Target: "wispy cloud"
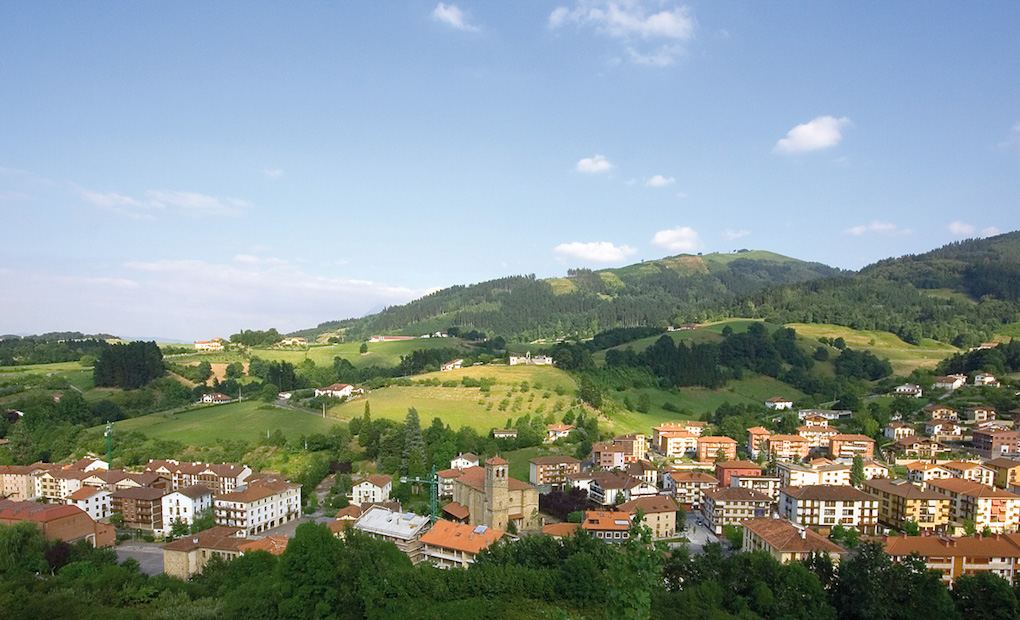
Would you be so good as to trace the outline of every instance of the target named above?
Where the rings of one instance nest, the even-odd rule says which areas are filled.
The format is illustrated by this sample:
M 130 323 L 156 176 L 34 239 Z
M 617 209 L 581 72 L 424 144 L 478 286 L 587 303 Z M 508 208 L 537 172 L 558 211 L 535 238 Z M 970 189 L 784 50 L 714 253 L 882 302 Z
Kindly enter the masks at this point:
M 978 231 L 977 227 L 969 223 L 957 220 L 950 223 L 947 228 L 952 235 L 959 237 L 973 237 Z M 983 238 L 999 235 L 1001 231 L 995 226 L 982 228 L 976 236 Z
M 950 223 L 947 227 L 950 233 L 956 236 L 966 237 L 972 235 L 976 229 L 974 225 L 960 221 L 955 221 Z
M 665 177 L 662 175 L 655 175 L 646 181 L 645 185 L 649 187 L 659 188 L 669 186 L 676 182 L 674 177 Z
M 263 170 L 263 174 L 270 180 L 276 180 L 282 178 L 285 174 L 283 170 L 278 168 Z
M 699 233 L 692 228 L 687 226 L 682 226 L 674 228 L 663 230 L 656 232 L 652 239 L 652 243 L 657 246 L 664 248 L 672 252 L 694 252 L 700 249 L 702 245 Z
M 449 4 L 439 3 L 432 12 L 432 16 L 435 20 L 448 25 L 456 29 L 466 31 L 479 31 L 478 27 L 468 23 L 464 13 L 457 5 Z
M 722 236 L 724 240 L 731 241 L 750 235 L 752 231 L 744 229 L 735 231 L 730 229 L 724 229 Z
M 696 25 L 692 12 L 688 7 L 675 5 L 663 9 L 663 3 L 645 2 L 641 0 L 578 0 L 572 7 L 560 6 L 553 10 L 548 19 L 550 29 L 557 29 L 572 23 L 581 28 L 590 28 L 599 34 L 626 42 L 625 49 L 631 61 L 637 64 L 664 66 L 672 64 L 684 50 L 682 43 L 693 38 Z M 651 49 L 639 49 L 637 42 L 642 46 Z
M 1000 148 L 1020 150 L 1020 123 L 1018 123 L 1013 125 L 1005 141 L 999 143 Z
M 842 129 L 851 125 L 850 119 L 845 117 L 837 118 L 830 116 L 820 116 L 807 123 L 796 126 L 787 133 L 787 137 L 779 140 L 773 150 L 779 153 L 794 153 L 805 152 L 829 148 L 838 144 L 842 139 Z
M 905 235 L 912 234 L 913 230 L 908 228 L 902 228 L 890 222 L 876 220 L 867 224 L 859 225 L 846 229 L 844 232 L 851 235 L 860 236 L 871 233 L 887 235 Z
M 97 192 L 76 186 L 76 191 L 83 200 L 98 207 L 137 219 L 153 219 L 158 212 L 174 212 L 194 216 L 238 216 L 252 206 L 248 201 L 232 198 L 221 198 L 193 192 L 164 190 L 151 190 L 146 192 L 144 198 L 138 198 L 114 192 Z
M 610 242 L 593 242 L 587 243 L 573 242 L 561 244 L 554 248 L 554 252 L 558 257 L 576 259 L 589 263 L 610 264 L 620 263 L 636 253 L 636 249 L 626 245 L 618 246 Z
M 161 190 L 147 191 L 147 197 L 156 205 L 160 207 L 171 207 L 193 215 L 205 215 L 236 216 L 241 214 L 244 210 L 252 205 L 248 202 L 243 200 L 231 198 L 220 198 L 193 192 Z
M 580 159 L 575 166 L 576 171 L 588 174 L 597 174 L 607 172 L 613 168 L 613 164 L 602 155 L 597 154 L 592 157 Z

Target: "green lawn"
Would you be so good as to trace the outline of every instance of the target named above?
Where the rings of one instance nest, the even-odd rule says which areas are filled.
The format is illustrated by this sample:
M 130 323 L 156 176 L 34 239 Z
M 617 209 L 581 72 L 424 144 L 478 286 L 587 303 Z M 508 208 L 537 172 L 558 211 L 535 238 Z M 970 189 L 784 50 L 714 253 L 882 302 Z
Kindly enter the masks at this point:
M 409 408 L 415 407 L 424 426 L 436 417 L 455 429 L 468 425 L 482 432 L 504 426 L 507 418 L 518 418 L 526 414 L 547 416 L 551 412 L 558 421 L 574 400 L 576 385 L 567 373 L 551 367 L 493 365 L 482 366 L 416 376 L 415 380 L 437 378 L 443 381 L 458 381 L 465 376 L 476 378 L 489 377 L 498 380 L 487 395 L 478 388 L 427 386 L 393 386 L 374 390 L 365 397 L 335 406 L 328 411 L 329 416 L 342 420 L 348 420 L 363 415 L 365 401 L 369 401 L 372 417 L 403 421 Z M 499 407 L 504 398 L 510 401 L 505 411 L 500 411 Z M 527 380 L 530 389 L 523 393 L 518 386 Z M 558 386 L 564 392 L 561 396 L 554 391 Z M 521 398 L 518 408 L 514 409 L 516 398 Z M 561 410 L 552 412 L 558 402 Z
M 78 361 L 66 362 L 46 364 L 41 364 L 14 366 L 6 366 L 0 367 L 0 378 L 6 381 L 11 377 L 15 377 L 19 374 L 43 374 L 58 373 L 68 371 L 80 371 L 84 368 Z
M 301 412 L 281 409 L 256 401 L 245 401 L 240 403 L 205 406 L 178 413 L 158 413 L 116 422 L 116 430 L 122 432 L 139 431 L 152 438 L 175 440 L 188 445 L 200 445 L 213 444 L 218 439 L 236 439 L 253 442 L 265 437 L 268 431 L 282 430 L 289 440 L 296 440 L 301 436 L 328 430 L 336 421 Z
M 409 341 L 366 343 L 369 351 L 363 355 L 359 352 L 362 342 L 354 342 L 332 345 L 317 345 L 306 348 L 280 349 L 252 349 L 252 355 L 269 360 L 287 361 L 296 365 L 307 359 L 314 361 L 317 366 L 332 366 L 335 357 L 344 357 L 356 367 L 364 367 L 372 365 L 387 367 L 399 365 L 401 356 L 407 355 L 416 350 L 428 350 L 440 348 L 458 348 L 466 351 L 466 347 L 459 338 L 417 338 Z
M 828 337 L 833 338 L 842 337 L 848 346 L 856 350 L 867 350 L 879 357 L 889 359 L 895 373 L 899 375 L 907 375 L 918 367 L 934 368 L 939 361 L 957 352 L 957 348 L 947 344 L 930 339 L 923 339 L 919 345 L 913 345 L 906 343 L 890 332 L 866 330 L 854 330 L 846 327 L 826 324 L 789 324 L 798 334 L 812 338 Z
M 803 393 L 773 378 L 765 376 L 755 376 L 736 381 L 731 381 L 724 388 L 717 390 L 696 387 L 680 388 L 679 394 L 655 389 L 632 389 L 614 394 L 621 401 L 628 395 L 633 405 L 637 405 L 640 394 L 648 393 L 652 405 L 647 414 L 633 411 L 613 414 L 610 421 L 613 431 L 618 433 L 635 432 L 649 433 L 652 427 L 668 421 L 688 418 L 693 419 L 705 419 L 722 404 L 760 404 L 772 396 L 781 396 L 795 401 L 805 397 Z M 692 415 L 684 415 L 662 409 L 662 405 L 667 401 L 688 412 Z

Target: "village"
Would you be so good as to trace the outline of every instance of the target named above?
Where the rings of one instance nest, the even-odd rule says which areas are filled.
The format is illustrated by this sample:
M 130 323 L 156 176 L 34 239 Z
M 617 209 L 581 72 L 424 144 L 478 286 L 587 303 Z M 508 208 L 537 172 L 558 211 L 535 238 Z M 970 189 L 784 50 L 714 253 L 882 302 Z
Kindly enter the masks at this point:
M 331 517 L 317 517 L 339 538 L 352 529 L 395 544 L 415 564 L 426 562 L 442 568 L 468 566 L 487 546 L 533 535 L 569 537 L 582 530 L 609 543 L 626 543 L 638 518 L 654 540 L 699 550 L 709 542 L 722 542 L 733 551 L 764 551 L 784 562 L 826 553 L 834 562 L 865 540 L 877 540 L 894 560 L 917 554 L 949 584 L 959 575 L 990 571 L 1015 584 L 1020 562 L 1020 444 L 1014 424 L 1020 411 L 999 412 L 980 403 L 960 411 L 933 401 L 920 409 L 924 420 L 894 420 L 881 431 L 886 441 L 840 430 L 851 411 L 794 408 L 795 402 L 775 396 L 764 403 L 774 424 L 791 413 L 797 417 L 796 433 L 777 433 L 761 425 L 747 428 L 744 442 L 714 433 L 705 421 L 674 421 L 593 444 L 587 460 L 559 454 L 530 459 L 528 481 L 511 478 L 508 462 L 499 455 L 459 454 L 447 468 L 411 482 L 432 498 L 431 515 L 405 511 L 392 496 L 394 478 L 377 472 L 357 476 L 347 494 L 348 505 Z M 111 469 L 107 461 L 88 456 L 65 465 L 40 462 L 24 466 L 0 466 L 0 524 L 34 521 L 49 540 L 86 540 L 99 548 L 118 544 L 127 530 L 161 540 L 162 572 L 187 580 L 214 557 L 232 559 L 255 549 L 282 554 L 295 522 L 303 521 L 301 485 L 269 472 L 257 472 L 242 464 L 152 460 L 138 470 Z M 994 376 L 982 373 L 936 377 L 934 387 L 950 392 L 966 385 L 998 385 Z M 547 424 L 546 445 L 565 445 L 575 427 L 569 424 Z M 316 390 L 346 399 L 361 390 L 345 383 Z M 922 398 L 922 388 L 908 383 L 894 388 L 896 396 Z M 493 438 L 513 438 L 516 429 L 492 429 Z M 196 522 L 211 526 L 194 532 Z

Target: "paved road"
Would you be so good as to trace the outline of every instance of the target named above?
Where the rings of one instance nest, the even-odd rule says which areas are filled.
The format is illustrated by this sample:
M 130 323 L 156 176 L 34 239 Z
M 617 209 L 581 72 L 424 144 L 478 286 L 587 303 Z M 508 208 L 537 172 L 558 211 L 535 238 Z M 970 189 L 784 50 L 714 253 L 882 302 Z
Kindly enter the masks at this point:
M 160 543 L 149 543 L 134 541 L 126 541 L 115 548 L 119 561 L 122 562 L 128 558 L 132 558 L 138 561 L 141 567 L 142 572 L 148 575 L 157 575 L 164 572 L 163 565 L 163 554 Z
M 701 553 L 705 545 L 711 542 L 719 542 L 719 538 L 706 527 L 702 525 L 698 525 L 698 520 L 705 522 L 700 512 L 696 511 L 687 512 L 686 519 L 686 528 L 682 535 L 687 537 L 690 542 L 688 543 L 691 553 Z

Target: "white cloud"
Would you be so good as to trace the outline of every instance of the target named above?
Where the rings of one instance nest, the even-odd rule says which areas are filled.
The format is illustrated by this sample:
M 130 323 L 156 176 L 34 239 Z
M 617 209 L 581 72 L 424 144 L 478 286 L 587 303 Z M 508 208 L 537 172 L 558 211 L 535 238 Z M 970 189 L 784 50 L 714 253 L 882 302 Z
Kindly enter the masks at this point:
M 196 215 L 212 215 L 233 216 L 240 215 L 244 209 L 250 207 L 250 203 L 242 200 L 230 198 L 222 199 L 193 192 L 161 190 L 154 190 L 146 193 L 147 197 L 156 205 L 162 207 L 168 206 L 177 208 L 184 212 Z
M 282 169 L 277 168 L 275 169 L 271 169 L 263 170 L 263 174 L 270 180 L 275 180 L 279 179 L 283 177 L 285 173 Z
M 807 123 L 796 126 L 788 132 L 787 137 L 779 140 L 774 147 L 774 152 L 787 153 L 805 152 L 827 148 L 834 146 L 842 140 L 841 130 L 852 123 L 847 117 L 837 118 L 830 116 L 820 116 Z
M 674 228 L 656 232 L 652 239 L 652 243 L 657 246 L 662 247 L 672 252 L 685 253 L 695 252 L 702 247 L 700 236 L 695 230 L 690 227 L 684 226 Z
M 966 237 L 972 235 L 976 229 L 973 225 L 960 221 L 954 221 L 948 225 L 948 229 L 953 235 Z
M 652 52 L 641 51 L 629 44 L 626 49 L 633 63 L 660 66 L 670 65 L 684 51 L 680 43 L 693 39 L 696 22 L 690 9 L 685 6 L 673 6 L 669 8 L 662 8 L 663 3 L 645 2 L 641 0 L 578 0 L 572 8 L 561 6 L 552 11 L 547 22 L 551 29 L 558 29 L 570 23 L 589 28 L 602 35 L 621 40 L 650 42 L 667 40 L 673 42 L 660 46 Z M 653 9 L 645 5 L 657 5 Z
M 122 214 L 137 219 L 152 219 L 158 211 L 176 212 L 194 216 L 237 216 L 242 214 L 244 210 L 252 206 L 248 201 L 232 198 L 220 198 L 194 192 L 163 190 L 151 190 L 146 192 L 144 200 L 113 192 L 101 193 L 78 187 L 76 190 L 82 199 L 98 207 Z
M 554 253 L 561 258 L 570 258 L 595 263 L 621 263 L 628 257 L 636 253 L 636 249 L 625 245 L 617 246 L 609 242 L 593 242 L 589 243 L 574 242 L 561 244 L 554 248 Z
M 650 52 L 643 53 L 631 47 L 626 48 L 629 57 L 633 63 L 641 65 L 661 67 L 667 66 L 673 64 L 676 58 L 683 52 L 683 47 L 676 45 L 666 45 Z
M 947 228 L 952 235 L 959 237 L 970 237 L 975 236 L 983 238 L 999 235 L 1001 231 L 996 227 L 992 226 L 983 228 L 979 232 L 976 226 L 962 221 L 955 221 L 949 224 Z
M 676 182 L 674 177 L 665 177 L 661 175 L 655 175 L 646 181 L 646 186 L 651 187 L 659 188 L 668 186 Z
M 906 228 L 901 228 L 893 223 L 875 220 L 867 224 L 854 226 L 844 231 L 847 234 L 859 236 L 869 233 L 875 233 L 887 235 L 908 235 L 913 233 L 912 229 Z
M 1001 142 L 998 146 L 1001 148 L 1010 149 L 1016 149 L 1020 150 L 1020 123 L 1017 123 L 1012 127 L 1010 132 L 1005 141 Z
M 614 166 L 602 155 L 597 154 L 589 158 L 584 158 L 578 161 L 575 167 L 576 171 L 588 174 L 596 174 L 608 172 Z
M 734 240 L 750 235 L 752 231 L 744 229 L 735 231 L 730 229 L 724 229 L 722 236 L 725 240 L 730 241 Z
M 460 8 L 452 4 L 438 3 L 432 13 L 433 19 L 446 24 L 456 29 L 466 31 L 479 31 L 478 27 L 467 23 L 464 13 Z

